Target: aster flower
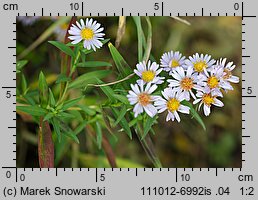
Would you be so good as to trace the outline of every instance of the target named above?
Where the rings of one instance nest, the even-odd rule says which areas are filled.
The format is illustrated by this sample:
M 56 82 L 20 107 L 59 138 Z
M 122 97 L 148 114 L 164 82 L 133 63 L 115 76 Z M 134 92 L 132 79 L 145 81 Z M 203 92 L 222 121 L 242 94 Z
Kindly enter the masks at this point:
M 198 91 L 196 95 L 198 99 L 194 100 L 193 104 L 196 104 L 200 102 L 198 110 L 200 110 L 200 108 L 203 104 L 203 108 L 205 116 L 209 116 L 209 115 L 211 111 L 211 105 L 216 105 L 214 106 L 222 107 L 224 106 L 223 102 L 216 98 L 218 97 L 214 95 L 213 96 L 210 89 L 208 88 L 204 88 L 206 89 L 202 91 Z
M 136 84 L 135 85 L 131 84 L 131 89 L 128 94 L 127 97 L 131 105 L 135 105 L 133 110 L 135 118 L 136 117 L 145 111 L 150 117 L 154 117 L 156 115 L 157 111 L 157 110 L 153 105 L 153 101 L 154 101 L 159 97 L 152 95 L 151 94 L 157 89 L 157 85 L 152 85 L 151 87 L 151 83 L 148 83 L 144 89 L 144 86 L 142 81 L 140 85 Z
M 160 97 L 154 102 L 154 104 L 157 108 L 158 109 L 158 113 L 163 113 L 166 109 L 168 112 L 166 119 L 166 121 L 172 120 L 173 122 L 175 118 L 178 122 L 180 122 L 180 118 L 178 112 L 189 114 L 190 110 L 190 108 L 181 104 L 181 100 L 182 102 L 184 99 L 184 95 L 182 95 L 182 93 L 176 91 L 171 88 L 166 88 L 163 92 L 162 90 L 162 94 L 164 98 Z
M 192 89 L 197 89 L 200 87 L 196 84 L 197 82 L 197 77 L 193 75 L 193 68 L 189 67 L 186 71 L 181 67 L 178 67 L 171 73 L 172 77 L 176 79 L 174 80 L 170 79 L 166 80 L 169 82 L 169 87 L 173 88 L 175 91 L 182 92 L 183 97 L 188 101 L 190 100 L 190 94 L 194 99 L 196 98 L 193 92 L 192 93 Z
M 222 58 L 218 61 L 217 62 L 216 66 L 223 69 L 223 76 L 222 76 L 220 81 L 223 86 L 223 87 L 227 92 L 227 88 L 233 89 L 229 82 L 234 83 L 238 83 L 239 81 L 239 77 L 232 75 L 232 71 L 234 70 L 236 66 L 232 63 L 234 62 L 228 62 L 226 65 L 226 58 L 222 59 Z
M 39 21 L 40 16 L 17 16 L 17 20 L 21 22 L 23 25 L 28 26 L 33 25 L 38 19 Z
M 98 48 L 102 47 L 103 43 L 100 41 L 105 39 L 103 37 L 105 34 L 101 32 L 105 29 L 103 27 L 99 27 L 101 26 L 97 21 L 93 21 L 93 19 L 89 19 L 87 18 L 85 22 L 85 24 L 83 19 L 80 20 L 80 24 L 77 20 L 76 23 L 76 25 L 72 24 L 72 26 L 69 31 L 68 31 L 71 36 L 67 37 L 71 40 L 72 40 L 72 44 L 76 44 L 83 40 L 83 46 L 89 50 L 92 49 L 93 49 L 95 52 L 97 47 Z
M 135 74 L 136 74 L 142 79 L 137 80 L 137 82 L 140 86 L 141 82 L 143 82 L 143 84 L 149 83 L 156 84 L 160 84 L 164 82 L 162 79 L 164 79 L 164 77 L 157 76 L 161 73 L 162 69 L 158 69 L 159 67 L 159 65 L 155 62 L 151 63 L 151 61 L 148 61 L 147 65 L 145 61 L 138 63 L 136 66 L 137 69 L 134 70 Z
M 161 58 L 160 60 L 161 64 L 160 66 L 164 69 L 163 70 L 171 73 L 171 72 L 179 67 L 183 67 L 183 66 L 185 63 L 185 56 L 181 56 L 183 55 L 179 52 L 177 50 L 176 52 L 170 51 L 171 52 L 164 53 Z
M 200 74 L 201 73 L 205 73 L 207 76 L 207 70 L 208 70 L 212 67 L 215 62 L 215 60 L 210 58 L 212 57 L 211 56 L 206 54 L 206 55 L 201 54 L 200 56 L 197 52 L 195 55 L 191 56 L 188 57 L 190 58 L 185 61 L 186 68 L 191 67 L 195 70 L 194 71 Z

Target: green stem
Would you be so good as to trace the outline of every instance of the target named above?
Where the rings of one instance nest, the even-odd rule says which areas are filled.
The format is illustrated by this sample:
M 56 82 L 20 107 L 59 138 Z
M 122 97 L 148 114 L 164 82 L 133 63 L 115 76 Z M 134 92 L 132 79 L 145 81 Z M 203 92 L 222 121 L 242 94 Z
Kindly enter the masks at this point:
M 148 134 L 143 138 L 142 139 L 142 134 L 140 132 L 142 131 L 140 131 L 141 129 L 138 124 L 137 130 L 135 130 L 137 136 L 142 146 L 148 157 L 153 164 L 155 168 L 162 168 L 162 165 L 157 155 L 156 154 L 154 147 L 154 146 L 150 137 Z

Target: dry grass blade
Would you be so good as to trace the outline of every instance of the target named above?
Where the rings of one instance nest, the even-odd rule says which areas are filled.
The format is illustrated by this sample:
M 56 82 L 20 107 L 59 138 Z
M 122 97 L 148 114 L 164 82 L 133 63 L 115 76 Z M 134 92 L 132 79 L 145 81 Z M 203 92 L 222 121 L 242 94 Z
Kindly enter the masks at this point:
M 192 24 L 186 20 L 183 19 L 179 17 L 173 16 L 170 17 L 180 22 L 190 26 Z
M 120 44 L 121 41 L 125 33 L 126 23 L 126 16 L 120 16 L 119 19 L 119 21 L 117 33 L 115 44 L 115 47 L 118 48 L 119 48 Z
M 26 49 L 17 57 L 17 60 L 19 60 L 23 58 L 27 55 L 39 45 L 43 42 L 53 33 L 56 28 L 57 27 L 68 21 L 70 17 L 63 17 L 61 18 L 54 23 L 45 31 L 36 39 L 34 43 L 33 43 Z

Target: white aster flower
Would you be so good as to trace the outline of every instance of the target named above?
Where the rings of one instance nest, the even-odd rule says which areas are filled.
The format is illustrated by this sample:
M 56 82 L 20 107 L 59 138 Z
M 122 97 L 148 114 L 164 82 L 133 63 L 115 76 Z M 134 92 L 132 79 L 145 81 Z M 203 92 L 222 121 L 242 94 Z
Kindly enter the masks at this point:
M 190 99 L 190 94 L 194 99 L 196 98 L 193 92 L 192 93 L 192 89 L 197 89 L 200 87 L 196 84 L 197 82 L 197 76 L 194 76 L 193 71 L 194 73 L 193 68 L 189 67 L 186 71 L 181 67 L 176 68 L 171 74 L 172 76 L 175 80 L 170 79 L 166 80 L 169 82 L 169 87 L 170 87 L 177 91 L 181 93 L 181 91 L 183 96 L 188 102 Z
M 76 25 L 72 24 L 72 26 L 69 31 L 68 31 L 71 36 L 67 37 L 71 40 L 72 40 L 72 44 L 76 44 L 83 40 L 83 46 L 89 50 L 92 49 L 93 49 L 95 52 L 97 47 L 98 48 L 102 47 L 103 43 L 99 40 L 104 40 L 103 36 L 106 34 L 102 33 L 101 33 L 104 29 L 103 27 L 99 27 L 102 25 L 96 22 L 98 21 L 93 21 L 93 19 L 89 19 L 87 18 L 85 22 L 85 24 L 83 19 L 80 20 L 80 24 L 77 20 L 76 23 Z
M 143 82 L 141 82 L 140 86 L 137 84 L 133 85 L 132 83 L 131 85 L 131 89 L 128 94 L 127 97 L 131 105 L 135 105 L 133 110 L 135 118 L 136 117 L 145 111 L 150 117 L 154 117 L 156 115 L 157 111 L 156 107 L 153 106 L 153 101 L 155 101 L 158 97 L 159 96 L 150 95 L 157 89 L 157 85 L 152 85 L 152 87 L 150 83 L 147 84 L 145 88 L 144 87 Z
M 142 84 L 149 83 L 156 84 L 160 84 L 164 82 L 164 80 L 163 82 L 164 77 L 157 76 L 161 73 L 162 69 L 158 69 L 159 67 L 159 65 L 155 62 L 151 63 L 151 61 L 148 61 L 147 65 L 145 61 L 138 63 L 136 66 L 137 69 L 134 70 L 135 74 L 136 74 L 142 79 L 136 81 L 140 85 L 142 81 L 144 83 Z
M 205 116 L 209 116 L 209 115 L 211 111 L 211 105 L 216 105 L 214 106 L 222 107 L 224 106 L 223 102 L 218 99 L 217 100 L 217 96 L 212 95 L 209 89 L 207 88 L 206 87 L 206 91 L 198 91 L 196 95 L 198 99 L 194 100 L 193 104 L 196 104 L 200 102 L 198 110 L 200 110 L 200 108 L 203 104 L 204 105 L 203 108 Z
M 176 52 L 170 51 L 171 52 L 164 53 L 161 58 L 160 60 L 161 64 L 160 66 L 164 69 L 163 70 L 171 73 L 171 72 L 179 67 L 183 67 L 183 66 L 185 63 L 185 56 L 181 56 L 183 55 L 179 52 L 177 50 Z
M 188 57 L 190 58 L 185 61 L 186 68 L 191 67 L 193 68 L 195 72 L 200 73 L 205 73 L 207 76 L 207 70 L 208 70 L 212 67 L 215 62 L 215 60 L 210 58 L 212 57 L 211 56 L 206 54 L 206 55 L 201 54 L 200 56 L 197 52 L 195 55 L 191 56 Z
M 226 65 L 226 58 L 222 59 L 222 58 L 218 61 L 217 62 L 216 66 L 223 69 L 223 76 L 221 78 L 221 82 L 224 87 L 223 87 L 226 91 L 228 90 L 227 87 L 233 90 L 233 88 L 230 84 L 229 82 L 234 83 L 238 83 L 239 81 L 239 77 L 232 75 L 232 71 L 234 70 L 236 66 L 232 63 L 234 62 L 228 62 Z
M 215 66 L 209 71 L 211 72 L 207 72 L 207 75 L 201 74 L 198 77 L 198 85 L 203 86 L 201 87 L 207 88 L 211 90 L 212 95 L 221 97 L 223 96 L 220 90 L 222 88 L 226 90 L 231 90 L 233 89 L 231 85 L 229 83 L 227 84 L 221 81 L 223 76 L 223 68 L 221 67 Z M 204 89 L 206 90 L 208 89 Z
M 168 112 L 166 119 L 166 121 L 172 120 L 173 122 L 175 118 L 178 122 L 180 122 L 180 118 L 178 112 L 189 114 L 190 110 L 190 108 L 181 104 L 181 100 L 182 102 L 184 100 L 184 96 L 179 92 L 177 92 L 171 88 L 166 88 L 162 93 L 162 94 L 164 98 L 160 97 L 154 102 L 154 104 L 157 108 L 158 109 L 158 113 L 163 113 L 166 109 Z

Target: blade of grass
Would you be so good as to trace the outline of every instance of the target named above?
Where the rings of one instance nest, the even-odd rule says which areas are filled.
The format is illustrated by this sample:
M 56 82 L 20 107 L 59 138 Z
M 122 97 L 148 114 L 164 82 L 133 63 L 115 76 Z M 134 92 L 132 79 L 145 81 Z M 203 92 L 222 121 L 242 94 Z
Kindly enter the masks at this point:
M 36 39 L 34 43 L 33 43 L 19 55 L 18 54 L 17 60 L 19 60 L 23 58 L 27 55 L 39 45 L 43 42 L 53 33 L 56 28 L 57 27 L 63 24 L 64 23 L 65 23 L 71 18 L 69 17 L 61 17 L 60 19 L 55 22 L 46 30 Z
M 150 20 L 150 18 L 149 17 L 145 17 L 147 23 L 148 29 L 147 40 L 145 50 L 144 57 L 143 55 L 143 60 L 147 62 L 150 56 L 152 45 L 152 26 Z

